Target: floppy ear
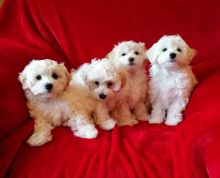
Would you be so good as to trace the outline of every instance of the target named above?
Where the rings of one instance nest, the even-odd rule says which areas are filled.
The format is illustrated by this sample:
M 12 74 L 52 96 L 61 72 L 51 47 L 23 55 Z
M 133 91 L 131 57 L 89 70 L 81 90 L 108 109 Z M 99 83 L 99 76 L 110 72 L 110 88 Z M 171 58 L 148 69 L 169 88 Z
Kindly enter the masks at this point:
M 71 76 L 69 72 L 67 71 L 66 70 L 65 74 L 67 78 L 67 82 L 69 83 L 71 79 Z
M 195 56 L 197 53 L 198 52 L 194 49 L 188 48 L 188 57 L 187 64 L 189 64 Z
M 59 63 L 61 64 L 57 64 L 62 68 L 63 68 L 63 69 L 65 73 L 65 75 L 67 79 L 67 83 L 69 83 L 71 79 L 71 75 L 68 71 L 64 64 L 65 63 Z
M 81 74 L 81 76 L 83 80 L 83 81 L 87 86 L 88 82 L 88 78 L 86 73 L 82 73 L 84 74 Z
M 158 44 L 154 44 L 151 48 L 146 51 L 146 55 L 150 62 L 152 64 L 156 62 L 156 57 L 157 53 L 156 52 L 157 46 L 156 45 Z
M 139 42 L 138 45 L 140 45 L 142 51 L 144 52 L 145 60 L 144 60 L 142 65 L 145 66 L 146 63 L 148 59 L 146 54 L 147 48 L 146 50 L 145 43 L 143 42 Z
M 120 71 L 119 70 L 120 80 L 117 91 L 118 91 L 126 85 L 127 81 L 127 77 L 128 77 L 126 72 L 124 71 Z
M 24 72 L 20 73 L 19 72 L 19 77 L 18 78 L 22 85 L 23 90 L 24 90 L 28 89 L 27 82 L 26 83 L 27 78 L 26 80 L 26 74 L 25 76 Z
M 29 88 L 27 84 L 27 66 L 31 65 L 31 64 L 36 62 L 37 60 L 36 59 L 32 59 L 30 63 L 29 61 L 29 64 L 26 66 L 25 67 L 21 73 L 19 73 L 18 79 L 21 83 L 22 85 L 22 89 L 25 90 Z
M 146 50 L 145 43 L 143 42 L 139 42 L 138 45 L 140 46 L 141 50 L 145 52 Z

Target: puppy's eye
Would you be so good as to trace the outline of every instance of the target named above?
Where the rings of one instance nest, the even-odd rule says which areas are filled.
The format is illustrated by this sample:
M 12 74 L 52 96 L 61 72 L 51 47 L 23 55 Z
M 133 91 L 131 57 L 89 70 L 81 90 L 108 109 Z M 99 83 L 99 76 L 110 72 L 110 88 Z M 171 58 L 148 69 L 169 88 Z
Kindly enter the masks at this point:
M 162 50 L 163 52 L 167 51 L 167 48 L 163 48 Z
M 58 75 L 55 73 L 53 73 L 52 76 L 54 79 L 58 79 Z
M 107 84 L 108 87 L 111 87 L 113 84 L 110 80 Z
M 99 82 L 97 81 L 94 82 L 96 86 L 99 86 Z
M 183 52 L 182 51 L 180 48 L 177 48 L 178 53 L 179 52 Z
M 121 56 L 125 56 L 126 54 L 127 53 L 122 53 Z
M 41 80 L 42 77 L 39 75 L 37 75 L 36 78 L 37 80 Z
M 139 55 L 139 52 L 137 51 L 134 52 L 136 53 L 134 54 Z

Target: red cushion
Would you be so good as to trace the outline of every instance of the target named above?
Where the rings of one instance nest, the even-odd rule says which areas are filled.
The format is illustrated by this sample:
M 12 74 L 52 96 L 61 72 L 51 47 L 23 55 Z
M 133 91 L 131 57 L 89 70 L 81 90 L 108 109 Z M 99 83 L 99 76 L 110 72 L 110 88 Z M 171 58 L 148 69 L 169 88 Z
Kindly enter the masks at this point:
M 201 1 L 193 0 L 178 1 L 174 0 L 155 0 L 151 1 L 115 0 L 110 1 L 98 0 L 94 1 L 84 0 L 30 0 L 5 0 L 0 13 L 0 91 L 0 177 L 58 178 L 63 177 L 107 177 L 111 178 L 116 177 L 136 178 L 140 177 L 159 178 L 157 177 L 169 178 L 173 177 L 178 178 L 206 177 L 215 178 L 220 178 L 220 158 L 219 154 L 220 146 L 220 84 L 220 57 L 219 53 L 220 29 L 219 0 L 205 0 Z M 116 127 L 111 132 L 100 130 L 98 138 L 91 140 L 76 138 L 68 128 L 56 128 L 53 132 L 53 141 L 41 147 L 34 148 L 27 145 L 25 141 L 32 131 L 33 123 L 29 117 L 25 103 L 26 101 L 17 78 L 18 74 L 31 59 L 51 58 L 66 64 L 68 68 L 76 67 L 92 58 L 98 58 L 103 57 L 112 49 L 113 45 L 121 41 L 127 40 L 144 41 L 148 48 L 164 34 L 181 34 L 189 45 L 197 50 L 198 54 L 192 62 L 193 70 L 200 82 L 194 91 L 185 112 L 185 119 L 179 126 L 170 127 L 163 124 L 157 125 L 150 125 L 145 122 L 141 122 L 133 127 Z

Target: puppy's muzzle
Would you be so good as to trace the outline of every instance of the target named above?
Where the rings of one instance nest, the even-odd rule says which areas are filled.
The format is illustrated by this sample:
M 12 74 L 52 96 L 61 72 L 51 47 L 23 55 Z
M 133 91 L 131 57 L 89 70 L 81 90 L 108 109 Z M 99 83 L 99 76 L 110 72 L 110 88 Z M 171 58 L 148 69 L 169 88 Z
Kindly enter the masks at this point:
M 176 53 L 170 53 L 170 58 L 171 60 L 169 61 L 174 62 L 177 61 L 175 59 L 176 57 Z
M 47 91 L 51 91 L 53 87 L 54 86 L 50 83 L 47 83 L 45 86 L 45 87 Z
M 108 96 L 103 93 L 102 93 L 100 94 L 99 95 L 100 100 L 101 99 L 104 99 Z

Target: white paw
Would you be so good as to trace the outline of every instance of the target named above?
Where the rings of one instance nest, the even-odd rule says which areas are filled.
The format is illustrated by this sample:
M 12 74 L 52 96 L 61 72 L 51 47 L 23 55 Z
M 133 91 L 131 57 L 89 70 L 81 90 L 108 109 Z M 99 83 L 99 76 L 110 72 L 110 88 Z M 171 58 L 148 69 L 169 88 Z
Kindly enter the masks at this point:
M 171 116 L 171 115 L 166 119 L 165 124 L 170 126 L 174 126 L 181 122 L 182 120 L 182 114 L 178 114 Z
M 100 125 L 101 128 L 105 130 L 110 130 L 114 128 L 116 123 L 116 121 L 110 118 L 111 119 L 106 120 L 102 123 Z
M 80 126 L 76 132 L 75 131 L 74 135 L 79 137 L 84 138 L 90 139 L 98 137 L 97 136 L 98 132 L 94 125 L 83 125 L 85 126 Z
M 167 119 L 165 122 L 165 124 L 170 126 L 174 126 L 178 124 L 183 120 L 181 119 Z
M 161 117 L 155 117 L 151 116 L 148 121 L 150 124 L 159 124 L 163 122 L 165 120 Z
M 32 146 L 40 146 L 52 140 L 52 136 L 51 133 L 43 132 L 38 132 L 34 133 L 28 138 L 27 143 Z

